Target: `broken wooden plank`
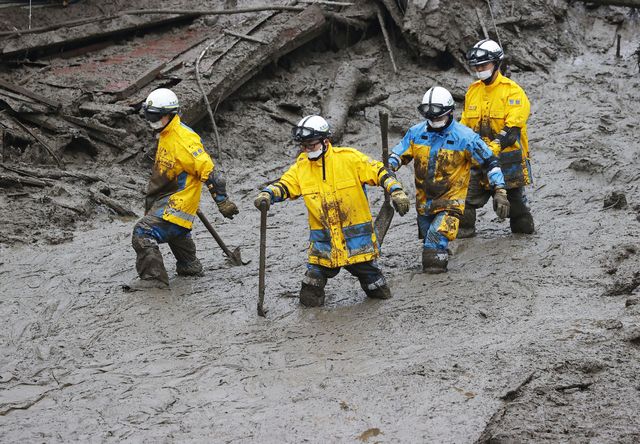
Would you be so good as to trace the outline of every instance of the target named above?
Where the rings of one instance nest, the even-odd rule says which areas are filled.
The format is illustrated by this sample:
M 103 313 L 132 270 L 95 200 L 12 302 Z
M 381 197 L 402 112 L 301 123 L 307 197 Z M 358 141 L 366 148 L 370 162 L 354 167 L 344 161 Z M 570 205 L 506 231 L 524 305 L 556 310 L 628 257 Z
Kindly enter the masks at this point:
M 126 10 L 122 14 L 133 15 L 162 14 L 188 14 L 193 13 L 201 15 L 224 15 L 241 14 L 254 12 L 271 11 L 294 11 L 299 12 L 304 10 L 304 7 L 292 6 L 272 6 L 267 5 L 261 6 L 243 8 L 216 10 L 197 10 L 165 9 Z
M 12 187 L 18 185 L 20 186 L 27 185 L 35 186 L 43 188 L 51 185 L 48 182 L 41 180 L 29 177 L 23 177 L 11 175 L 4 174 L 0 173 L 0 187 Z
M 336 142 L 340 141 L 345 128 L 350 106 L 353 102 L 356 95 L 359 84 L 363 81 L 363 74 L 348 61 L 343 63 L 337 70 L 333 87 L 326 97 L 322 107 L 323 115 L 328 121 L 331 127 L 332 135 L 332 139 Z
M 208 82 L 208 91 L 207 96 L 210 103 L 219 103 L 235 91 L 267 65 L 278 58 L 318 36 L 325 30 L 327 23 L 322 11 L 318 6 L 312 5 L 300 13 L 284 12 L 275 15 L 254 34 L 270 44 L 257 46 L 244 41 L 240 42 L 235 46 L 218 61 L 214 75 Z M 182 108 L 183 120 L 190 125 L 194 125 L 207 115 L 206 106 L 195 81 L 183 81 L 172 88 L 185 104 Z
M 398 73 L 398 69 L 396 64 L 392 46 L 390 40 L 385 24 L 382 7 L 378 5 L 377 16 L 383 36 L 385 44 L 387 48 L 390 57 L 394 72 L 396 74 Z
M 41 95 L 31 91 L 21 86 L 13 84 L 4 80 L 0 79 L 0 87 L 6 90 L 23 95 L 37 101 L 48 105 L 55 109 L 60 108 L 60 104 L 49 99 Z
M 129 97 L 132 93 L 140 89 L 148 84 L 156 78 L 159 74 L 166 66 L 166 62 L 161 62 L 156 65 L 144 73 L 136 79 L 129 85 L 123 89 L 118 91 L 114 92 L 118 100 Z M 104 92 L 110 93 L 108 90 Z
M 84 119 L 69 115 L 62 115 L 61 117 L 66 120 L 77 125 L 96 131 L 100 132 L 117 137 L 127 137 L 127 130 L 114 128 L 95 122 L 89 121 L 84 120 Z
M 159 18 L 141 18 L 137 19 L 123 15 L 118 15 L 110 22 L 98 28 L 91 24 L 79 26 L 68 30 L 63 34 L 58 31 L 50 31 L 24 37 L 18 36 L 7 39 L 0 55 L 4 60 L 10 57 L 20 57 L 28 53 L 31 59 L 54 51 L 58 52 L 65 47 L 76 47 L 104 41 L 109 38 L 134 33 L 139 33 L 144 30 L 191 21 L 199 16 L 199 14 L 191 12 Z
M 115 14 L 117 15 L 102 16 L 98 16 L 75 20 L 67 21 L 52 25 L 24 30 L 4 31 L 0 32 L 0 36 L 24 35 L 25 34 L 40 33 L 52 30 L 63 28 L 67 29 L 73 27 L 107 20 L 111 20 L 117 17 L 121 16 L 121 14 Z

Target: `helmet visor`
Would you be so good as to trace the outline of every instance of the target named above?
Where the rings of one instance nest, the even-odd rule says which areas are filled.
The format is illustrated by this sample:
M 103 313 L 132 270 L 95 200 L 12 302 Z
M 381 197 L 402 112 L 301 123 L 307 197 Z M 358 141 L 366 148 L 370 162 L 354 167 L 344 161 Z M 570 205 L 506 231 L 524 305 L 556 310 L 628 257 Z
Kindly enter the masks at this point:
M 440 104 L 430 103 L 425 103 L 427 104 L 422 104 L 418 106 L 418 110 L 421 115 L 428 119 L 431 119 L 439 117 L 449 112 L 453 108 Z
M 313 128 L 301 126 L 296 126 L 292 128 L 292 137 L 294 141 L 299 142 L 307 141 L 312 140 L 320 140 L 328 137 L 328 133 L 317 130 Z

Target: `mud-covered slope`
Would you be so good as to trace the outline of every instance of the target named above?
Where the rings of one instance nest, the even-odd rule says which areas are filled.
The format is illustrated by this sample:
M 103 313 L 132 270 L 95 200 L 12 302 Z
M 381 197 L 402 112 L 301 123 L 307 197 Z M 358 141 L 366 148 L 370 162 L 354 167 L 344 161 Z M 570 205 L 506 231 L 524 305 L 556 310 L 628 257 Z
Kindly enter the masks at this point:
M 276 178 L 293 160 L 295 149 L 288 142 L 290 124 L 272 118 L 262 105 L 289 119 L 318 110 L 340 62 L 373 60 L 366 72 L 372 87 L 358 98 L 385 91 L 391 94 L 384 104 L 353 114 L 343 142 L 378 157 L 378 108 L 391 112 L 392 145 L 416 118 L 415 105 L 433 82 L 461 92 L 471 80 L 464 72 L 416 66 L 408 53 L 399 52 L 401 76 L 393 76 L 381 39 L 373 38 L 334 53 L 312 44 L 264 72 L 220 107 L 217 116 L 224 145 L 222 163 L 242 213 L 232 221 L 223 220 L 205 193 L 202 206 L 229 245 L 240 245 L 248 266 L 231 267 L 201 224 L 193 230 L 206 275 L 198 279 L 177 277 L 169 249 L 162 247 L 173 286 L 169 293 L 124 293 L 119 286 L 135 276 L 130 234 L 133 223 L 100 213 L 75 231 L 73 240 L 60 245 L 0 246 L 0 317 L 8 325 L 0 334 L 0 441 L 68 441 L 453 442 L 573 441 L 638 442 L 640 431 L 636 418 L 640 405 L 637 376 L 640 369 L 640 223 L 637 127 L 638 69 L 632 54 L 639 45 L 636 19 L 629 15 L 621 28 L 605 19 L 613 9 L 588 11 L 577 4 L 568 9 L 568 31 L 580 45 L 579 55 L 563 57 L 544 71 L 514 73 L 532 101 L 530 128 L 535 184 L 528 190 L 537 229 L 533 236 L 513 236 L 506 222 L 498 222 L 489 206 L 480 211 L 478 237 L 453 242 L 449 273 L 436 276 L 421 274 L 414 209 L 403 218 L 396 216 L 384 244 L 382 263 L 395 295 L 388 301 L 367 301 L 355 280 L 344 271 L 329 283 L 327 307 L 303 310 L 295 300 L 306 259 L 306 212 L 301 201 L 273 205 L 268 217 L 266 320 L 256 316 L 259 214 L 251 204 L 258 184 Z M 622 59 L 615 59 L 614 32 L 622 34 Z M 375 213 L 383 200 L 379 190 L 369 191 Z M 411 171 L 403 167 L 398 177 L 412 189 Z M 209 127 L 198 128 L 208 147 L 214 142 Z M 141 187 L 146 173 L 141 165 L 134 179 Z M 115 167 L 97 171 L 109 177 L 119 173 Z M 624 192 L 626 205 L 609 195 Z

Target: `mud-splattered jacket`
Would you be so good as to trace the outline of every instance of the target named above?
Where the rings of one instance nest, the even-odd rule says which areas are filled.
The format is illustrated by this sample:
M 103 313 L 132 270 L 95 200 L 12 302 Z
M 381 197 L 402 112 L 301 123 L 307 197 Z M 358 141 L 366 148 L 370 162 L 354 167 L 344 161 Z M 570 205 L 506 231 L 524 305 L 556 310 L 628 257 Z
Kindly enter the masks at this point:
M 472 158 L 489 171 L 488 175 L 492 186 L 504 187 L 504 179 L 496 158 L 478 135 L 468 128 L 453 120 L 447 127 L 439 131 L 429 130 L 425 121 L 410 128 L 403 138 L 392 150 L 389 161 L 390 166 L 395 172 L 404 164 L 414 161 L 416 196 L 416 207 L 419 215 L 435 214 L 444 211 L 449 211 L 459 216 L 463 214 L 469 180 Z
M 200 201 L 202 182 L 208 178 L 214 167 L 212 160 L 202 145 L 200 137 L 190 128 L 181 122 L 179 116 L 175 116 L 160 134 L 152 175 L 148 185 L 146 198 L 145 213 L 153 215 L 180 226 L 191 229 Z
M 309 160 L 306 153 L 301 153 L 297 160 L 279 180 L 263 190 L 270 193 L 274 202 L 303 197 L 308 210 L 310 232 L 309 263 L 334 268 L 373 260 L 380 255 L 375 233 L 373 229 L 372 218 L 364 185 L 382 185 L 389 193 L 402 188 L 401 184 L 387 172 L 382 163 L 372 159 L 353 148 L 333 147 L 330 143 L 323 157 L 317 160 Z M 323 168 L 325 176 L 323 180 Z
M 506 188 L 518 188 L 532 183 L 527 132 L 527 122 L 530 111 L 530 103 L 523 89 L 516 83 L 498 72 L 496 78 L 489 86 L 479 80 L 471 84 L 465 96 L 465 104 L 461 119 L 461 123 L 469 127 L 479 134 L 499 159 L 506 183 Z M 520 131 L 510 140 L 515 140 L 512 144 L 502 147 L 499 137 L 504 137 L 506 130 L 519 127 Z

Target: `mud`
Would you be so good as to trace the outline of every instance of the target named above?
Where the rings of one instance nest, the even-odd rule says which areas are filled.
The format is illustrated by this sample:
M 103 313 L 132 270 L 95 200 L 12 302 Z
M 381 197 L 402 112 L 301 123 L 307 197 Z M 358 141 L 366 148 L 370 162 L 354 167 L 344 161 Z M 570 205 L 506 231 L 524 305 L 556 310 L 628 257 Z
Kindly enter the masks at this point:
M 201 208 L 230 247 L 240 246 L 248 266 L 232 267 L 202 224 L 195 224 L 194 237 L 206 276 L 199 278 L 177 276 L 169 247 L 161 247 L 170 276 L 171 291 L 125 293 L 120 286 L 135 277 L 135 258 L 130 238 L 135 218 L 122 218 L 88 198 L 86 179 L 54 178 L 50 187 L 1 188 L 0 317 L 7 325 L 0 334 L 0 442 L 118 442 L 254 442 L 639 442 L 640 304 L 640 246 L 637 106 L 640 82 L 634 51 L 640 46 L 638 18 L 622 7 L 588 9 L 576 2 L 566 7 L 565 38 L 573 43 L 553 61 L 544 56 L 535 61 L 546 69 L 513 72 L 512 77 L 527 90 L 532 106 L 529 130 L 534 182 L 527 190 L 537 230 L 532 236 L 511 235 L 508 222 L 498 220 L 488 205 L 478 210 L 477 237 L 453 241 L 447 275 L 421 274 L 415 208 L 403 217 L 396 216 L 385 239 L 381 264 L 395 296 L 388 301 L 367 300 L 355 278 L 344 272 L 328 282 L 326 307 L 306 310 L 298 305 L 297 294 L 305 269 L 308 230 L 303 200 L 273 205 L 268 214 L 265 319 L 256 316 L 259 212 L 251 204 L 260 184 L 276 179 L 293 161 L 297 149 L 289 143 L 290 125 L 264 112 L 263 104 L 289 120 L 318 111 L 342 61 L 372 61 L 364 72 L 373 86 L 357 98 L 389 92 L 388 100 L 350 115 L 342 141 L 380 159 L 378 106 L 390 113 L 390 142 L 393 146 L 419 117 L 414 109 L 426 89 L 436 82 L 451 88 L 458 98 L 472 79 L 456 66 L 444 71 L 416 60 L 408 47 L 399 47 L 396 55 L 401 74 L 394 76 L 379 34 L 340 50 L 324 39 L 313 42 L 269 67 L 219 107 L 215 116 L 224 146 L 220 163 L 227 172 L 230 191 L 241 212 L 232 222 L 222 218 L 205 192 Z M 149 150 L 128 162 L 112 165 L 113 152 L 77 160 L 76 170 L 102 178 L 92 187 L 143 214 L 143 190 L 150 172 Z M 29 143 L 24 152 L 2 157 L 5 166 L 38 165 L 37 147 Z M 403 167 L 398 178 L 414 194 L 413 167 Z M 612 192 L 624 192 L 628 206 L 602 205 Z M 375 213 L 384 200 L 381 189 L 367 190 Z M 208 148 L 214 145 L 211 128 L 206 123 L 197 128 Z M 615 58 L 614 34 L 622 34 L 622 58 Z M 138 144 L 154 145 L 149 133 L 136 134 Z M 612 24 L 612 14 L 625 19 Z

